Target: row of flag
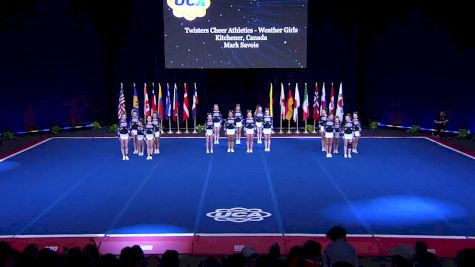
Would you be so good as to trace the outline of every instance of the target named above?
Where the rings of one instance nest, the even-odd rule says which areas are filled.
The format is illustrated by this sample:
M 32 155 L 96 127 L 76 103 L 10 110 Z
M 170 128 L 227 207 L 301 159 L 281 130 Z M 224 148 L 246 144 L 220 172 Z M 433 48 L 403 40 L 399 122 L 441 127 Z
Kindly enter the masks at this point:
M 166 87 L 165 104 L 163 104 L 163 97 L 161 83 L 158 84 L 158 100 L 155 91 L 155 85 L 152 81 L 151 102 L 149 99 L 149 91 L 147 83 L 144 83 L 144 108 L 143 113 L 144 117 L 150 116 L 154 110 L 161 118 L 173 119 L 173 121 L 179 120 L 179 104 L 177 92 L 178 87 L 176 83 L 174 84 L 173 93 L 173 102 L 171 101 L 172 97 L 170 92 L 170 88 L 167 82 Z M 187 121 L 190 117 L 190 111 L 188 95 L 188 88 L 186 83 L 184 83 L 184 92 L 182 112 L 182 120 Z M 118 106 L 118 118 L 120 119 L 124 113 L 126 115 L 125 99 L 123 87 L 123 83 L 121 83 Z M 194 83 L 194 91 L 192 99 L 192 106 L 191 111 L 192 119 L 196 120 L 197 115 L 198 95 L 196 83 Z M 133 108 L 139 115 L 139 102 L 136 85 L 134 82 L 133 86 L 134 88 L 133 103 Z
M 179 121 L 179 104 L 177 92 L 177 84 L 175 83 L 173 89 L 173 96 L 170 92 L 170 88 L 167 82 L 166 87 L 165 104 L 163 104 L 162 89 L 160 82 L 158 85 L 158 99 L 155 93 L 155 85 L 152 81 L 151 102 L 149 99 L 149 92 L 147 83 L 144 83 L 144 108 L 143 113 L 145 117 L 150 116 L 153 111 L 157 112 L 161 118 L 165 118 L 171 121 Z M 280 118 L 290 121 L 298 122 L 299 118 L 299 109 L 301 108 L 303 112 L 303 120 L 306 121 L 310 118 L 310 104 L 307 86 L 307 82 L 304 85 L 303 102 L 300 98 L 299 84 L 297 82 L 293 93 L 289 82 L 288 89 L 287 99 L 285 96 L 284 84 L 281 82 L 280 103 Z M 333 83 L 331 83 L 330 96 L 329 103 L 326 98 L 325 82 L 322 84 L 321 95 L 318 83 L 315 83 L 312 108 L 313 112 L 312 116 L 314 121 L 319 121 L 321 113 L 323 109 L 327 110 L 327 102 L 328 104 L 328 114 L 333 114 L 343 120 L 344 114 L 344 107 L 342 83 L 340 83 L 337 102 L 335 104 L 335 92 Z M 183 88 L 184 96 L 183 94 L 182 120 L 187 121 L 190 117 L 190 111 L 188 95 L 188 88 L 185 82 Z M 123 82 L 121 85 L 118 107 L 118 116 L 119 118 L 126 113 L 125 102 L 125 98 L 123 90 Z M 194 88 L 191 111 L 193 119 L 196 123 L 198 99 L 198 95 L 196 83 L 194 83 Z M 139 113 L 139 101 L 137 93 L 136 84 L 134 83 L 133 109 Z M 270 115 L 273 116 L 273 85 L 271 82 L 269 93 L 269 103 Z
M 303 119 L 306 120 L 310 118 L 310 105 L 307 86 L 307 83 L 304 84 L 304 91 L 303 100 L 301 104 L 300 94 L 297 82 L 295 85 L 295 90 L 293 95 L 289 83 L 288 95 L 285 99 L 284 84 L 281 82 L 280 103 L 280 115 L 281 119 L 297 122 L 298 120 L 298 111 L 301 106 L 303 113 Z M 342 83 L 340 83 L 338 98 L 335 107 L 335 92 L 333 83 L 331 83 L 330 100 L 328 104 L 328 114 L 332 114 L 339 117 L 342 121 L 344 114 L 344 107 Z M 323 83 L 320 97 L 320 90 L 317 82 L 315 86 L 313 101 L 313 120 L 317 121 L 320 119 L 320 115 L 323 109 L 327 110 L 325 83 Z M 269 106 L 271 115 L 273 114 L 273 108 L 272 85 L 271 83 L 269 96 L 270 100 Z

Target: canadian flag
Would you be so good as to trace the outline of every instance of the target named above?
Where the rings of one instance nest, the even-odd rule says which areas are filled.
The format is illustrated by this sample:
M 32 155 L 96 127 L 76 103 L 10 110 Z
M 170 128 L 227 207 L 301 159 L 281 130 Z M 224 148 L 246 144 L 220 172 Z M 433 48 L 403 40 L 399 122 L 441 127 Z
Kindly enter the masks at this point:
M 331 83 L 331 90 L 330 97 L 329 110 L 329 114 L 331 114 L 335 115 L 335 105 L 334 88 L 333 83 Z
M 340 83 L 340 87 L 339 90 L 337 103 L 336 116 L 339 117 L 340 121 L 343 121 L 344 113 L 344 103 L 343 98 L 342 83 Z
M 285 98 L 284 87 L 283 83 L 281 83 L 281 87 L 280 100 L 280 105 L 281 117 L 284 118 L 286 114 L 286 103 Z

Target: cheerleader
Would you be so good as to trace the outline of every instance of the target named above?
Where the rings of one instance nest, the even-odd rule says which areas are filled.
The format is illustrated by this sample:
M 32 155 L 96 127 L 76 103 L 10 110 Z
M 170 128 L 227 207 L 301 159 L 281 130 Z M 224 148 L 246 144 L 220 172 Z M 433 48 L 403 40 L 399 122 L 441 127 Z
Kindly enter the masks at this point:
M 330 114 L 325 124 L 325 132 L 326 152 L 326 156 L 327 158 L 331 158 L 332 156 L 332 146 L 334 134 L 334 124 L 335 126 L 334 119 L 334 115 L 332 114 Z
M 127 122 L 127 118 L 126 114 L 122 114 L 121 118 L 119 122 L 119 128 L 118 132 L 121 149 L 122 157 L 123 155 L 122 160 L 129 160 L 128 153 L 128 152 L 129 130 Z
M 325 132 L 325 126 L 327 119 L 327 114 L 325 109 L 322 109 L 321 111 L 319 124 L 321 139 L 322 151 L 326 151 L 326 147 Z
M 131 118 L 132 116 L 130 125 L 131 131 L 131 135 L 133 139 L 134 145 L 134 150 L 133 154 L 138 154 L 138 150 L 137 133 L 138 123 L 139 119 L 138 115 L 137 110 L 133 109 L 131 112 Z
M 152 122 L 154 133 L 154 154 L 159 154 L 160 152 L 160 136 L 161 128 L 160 130 L 161 124 L 161 120 L 156 112 L 153 112 L 152 117 Z
M 245 120 L 245 129 L 246 137 L 247 153 L 252 153 L 254 133 L 255 133 L 255 129 L 256 125 L 255 126 L 255 121 L 252 115 L 252 111 L 250 110 L 247 111 L 247 116 Z
M 235 125 L 235 118 L 233 112 L 230 110 L 228 113 L 228 117 L 225 122 L 226 134 L 228 138 L 228 148 L 227 152 L 234 152 L 234 145 Z
M 260 144 L 262 143 L 262 132 L 263 120 L 263 116 L 262 107 L 258 105 L 256 108 L 255 113 L 255 121 L 257 133 L 257 143 Z
M 241 137 L 243 124 L 242 121 L 242 114 L 240 106 L 240 104 L 236 104 L 234 113 L 237 131 L 236 132 L 236 144 L 241 144 L 241 140 L 240 142 Z
M 347 158 L 351 158 L 352 146 L 352 144 L 354 136 L 354 127 L 352 119 L 350 114 L 345 115 L 345 120 L 343 125 L 344 141 L 344 157 Z
M 352 147 L 352 152 L 357 154 L 358 153 L 357 149 L 359 141 L 361 134 L 361 130 L 362 130 L 360 122 L 358 118 L 358 114 L 359 113 L 355 112 L 353 114 L 354 136 L 354 139 Z
M 145 138 L 147 149 L 147 160 L 152 160 L 154 141 L 155 135 L 154 131 L 154 127 L 152 122 L 152 118 L 151 116 L 147 116 L 147 120 L 145 128 Z
M 207 115 L 207 119 L 205 123 L 205 129 L 206 149 L 206 153 L 213 153 L 213 144 L 214 132 L 214 128 L 213 117 L 211 113 L 208 113 Z
M 333 149 L 333 153 L 339 154 L 338 153 L 339 142 L 341 135 L 341 122 L 338 116 L 336 116 L 334 122 L 335 122 L 334 129 Z
M 263 117 L 263 122 L 264 126 L 263 127 L 264 141 L 265 147 L 265 151 L 270 152 L 270 146 L 271 142 L 270 139 L 272 131 L 273 121 L 272 116 L 271 118 L 269 108 L 265 108 L 265 113 Z
M 214 126 L 214 144 L 219 144 L 220 131 L 221 127 L 222 119 L 221 113 L 220 113 L 218 104 L 214 104 L 212 113 Z
M 137 136 L 137 142 L 138 156 L 143 156 L 144 154 L 144 136 L 145 136 L 143 124 L 141 120 L 140 119 L 138 123 Z

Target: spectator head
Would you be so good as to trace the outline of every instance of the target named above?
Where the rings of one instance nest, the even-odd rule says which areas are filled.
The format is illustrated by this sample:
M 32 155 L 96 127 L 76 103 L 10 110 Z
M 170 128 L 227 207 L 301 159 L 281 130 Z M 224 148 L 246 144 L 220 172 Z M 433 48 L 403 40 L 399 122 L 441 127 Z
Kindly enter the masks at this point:
M 399 256 L 409 261 L 412 261 L 415 251 L 410 245 L 404 244 L 398 244 L 397 246 L 389 249 L 388 252 L 389 255 L 394 256 Z M 399 260 L 399 258 L 396 258 L 396 260 Z M 393 258 L 394 261 L 394 257 Z
M 326 234 L 327 238 L 328 238 L 333 241 L 340 239 L 346 240 L 346 236 L 347 234 L 346 230 L 344 228 L 340 226 L 333 226 Z
M 278 243 L 274 243 L 274 245 L 273 243 L 269 250 L 269 257 L 273 258 L 277 258 L 281 257 L 281 254 L 280 247 Z
M 304 256 L 306 259 L 310 259 L 315 260 L 316 258 L 321 256 L 321 253 L 322 247 L 320 243 L 316 241 L 312 240 L 307 240 L 303 246 L 303 250 Z
M 161 259 L 161 262 L 160 266 L 163 267 L 179 267 L 180 264 L 179 259 L 179 253 L 175 250 L 166 250 Z
M 133 263 L 136 267 L 136 265 L 141 265 L 143 262 L 145 257 L 143 251 L 139 245 L 134 245 L 131 249 L 131 255 Z
M 415 250 L 416 254 L 422 254 L 426 253 L 428 249 L 427 244 L 423 241 L 417 241 L 415 244 Z
M 467 248 L 469 249 L 465 249 L 458 252 L 455 261 L 457 266 L 460 267 L 471 267 L 475 266 L 475 248 Z
M 6 242 L 0 242 L 0 266 L 14 266 L 14 251 L 12 247 Z
M 91 263 L 97 263 L 99 260 L 100 256 L 99 251 L 96 245 L 94 244 L 89 244 L 84 247 L 83 252 L 86 259 Z
M 303 247 L 301 246 L 295 246 L 291 247 L 287 256 L 287 261 L 290 262 L 296 259 L 300 259 L 303 258 L 304 253 L 303 251 Z
M 242 248 L 241 253 L 244 257 L 249 258 L 258 256 L 257 255 L 257 254 L 254 248 L 249 246 L 246 246 Z

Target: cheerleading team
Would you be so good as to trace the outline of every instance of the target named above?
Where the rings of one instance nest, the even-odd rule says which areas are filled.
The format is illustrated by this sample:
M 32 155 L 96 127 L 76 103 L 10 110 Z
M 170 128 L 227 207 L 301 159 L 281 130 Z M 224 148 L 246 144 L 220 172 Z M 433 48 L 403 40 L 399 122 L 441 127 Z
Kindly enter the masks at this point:
M 357 112 L 350 114 L 346 114 L 343 121 L 340 120 L 339 116 L 335 116 L 331 113 L 327 116 L 326 110 L 322 110 L 321 118 L 319 123 L 323 146 L 323 150 L 326 154 L 326 158 L 332 158 L 332 154 L 338 154 L 340 138 L 344 139 L 344 158 L 351 158 L 353 153 L 357 153 L 358 142 L 361 135 L 361 124 L 358 118 Z

